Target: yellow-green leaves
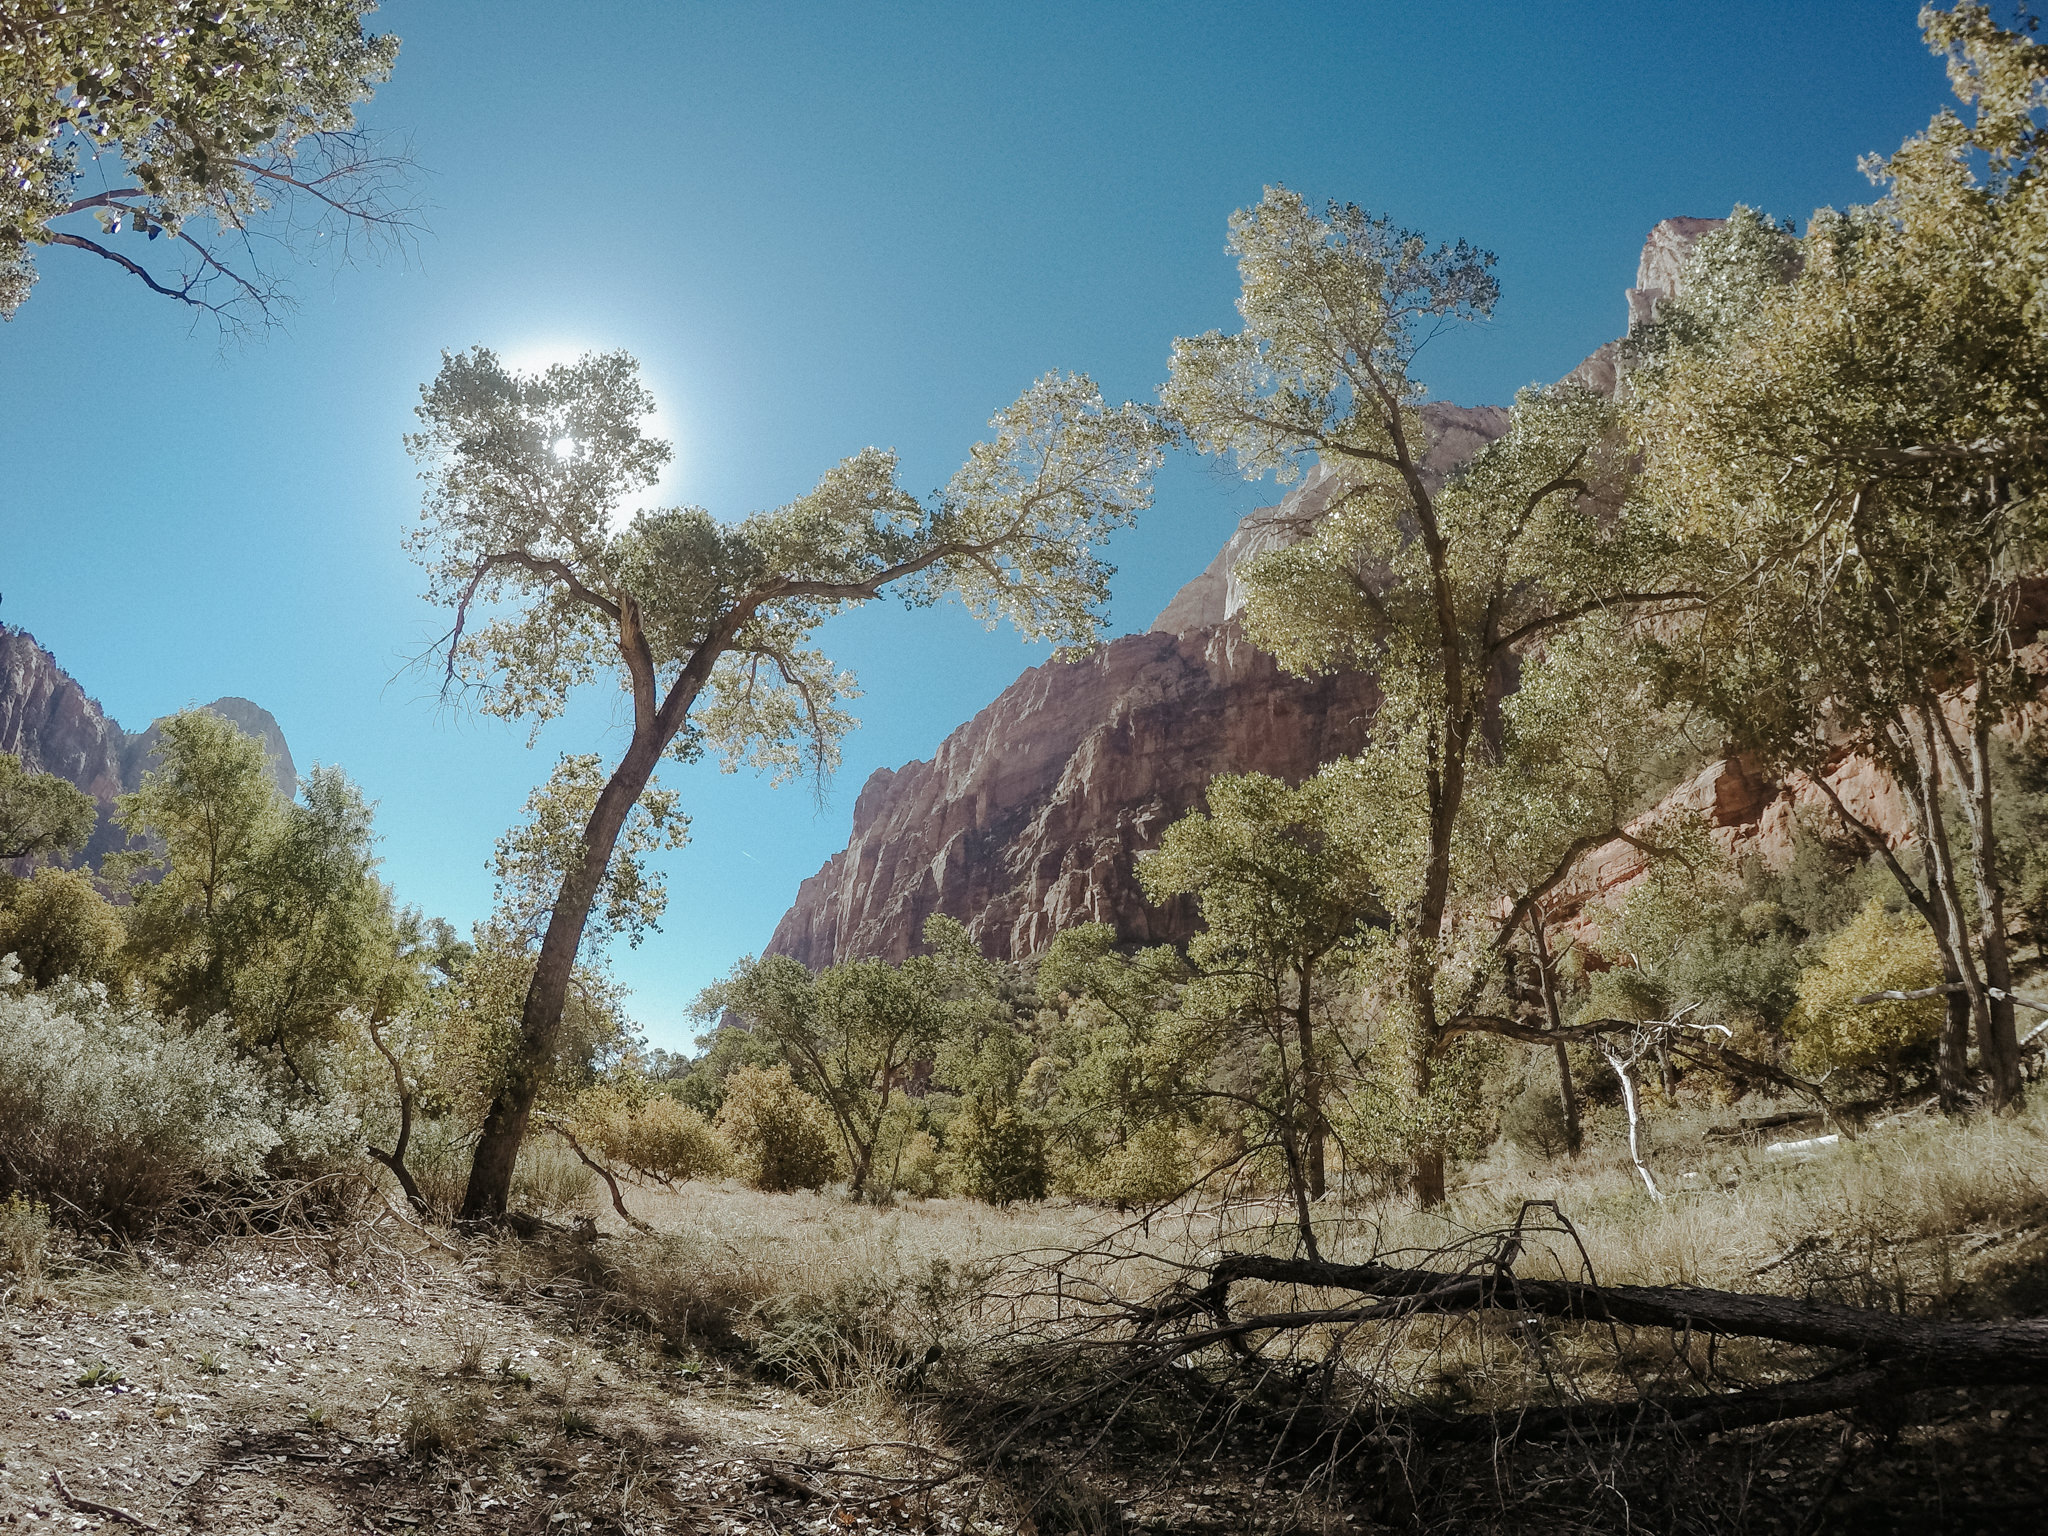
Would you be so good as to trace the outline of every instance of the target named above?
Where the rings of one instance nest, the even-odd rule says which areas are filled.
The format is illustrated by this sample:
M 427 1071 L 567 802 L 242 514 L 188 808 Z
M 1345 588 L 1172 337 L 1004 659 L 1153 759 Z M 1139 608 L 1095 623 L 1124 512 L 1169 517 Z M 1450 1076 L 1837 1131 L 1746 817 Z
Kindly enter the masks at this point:
M 0 752 L 0 862 L 22 859 L 35 859 L 82 847 L 93 834 L 98 812 L 91 796 L 56 775 L 25 771 L 18 756 Z
M 1432 320 L 1483 318 L 1498 298 L 1490 254 L 1461 243 L 1431 247 L 1420 236 L 1349 206 L 1333 204 L 1319 219 L 1298 194 L 1273 186 L 1256 206 L 1233 215 L 1229 249 L 1240 260 L 1242 332 L 1228 337 L 1216 332 L 1175 342 L 1170 378 L 1160 393 L 1168 414 L 1203 452 L 1232 455 L 1248 479 L 1275 471 L 1283 481 L 1295 478 L 1303 455 L 1317 452 L 1385 463 L 1400 456 L 1394 424 L 1413 421 L 1390 410 L 1416 399 L 1406 371 L 1424 325 Z M 1418 464 L 1428 448 L 1418 432 L 1410 441 Z
M 1206 927 L 1189 945 L 1197 965 L 1248 964 L 1260 970 L 1313 967 L 1332 951 L 1359 943 L 1366 928 L 1387 922 L 1372 844 L 1377 827 L 1342 804 L 1349 784 L 1345 778 L 1319 776 L 1297 789 L 1261 774 L 1218 777 L 1207 788 L 1208 813 L 1195 812 L 1169 827 L 1159 848 L 1139 857 L 1139 875 L 1148 898 L 1159 904 L 1181 895 L 1198 896 Z
M 1005 619 L 1029 639 L 1051 639 L 1066 649 L 1095 640 L 1113 569 L 1095 553 L 1102 541 L 1149 505 L 1151 479 L 1160 461 L 1165 434 L 1148 411 L 1131 403 L 1109 408 L 1087 376 L 1048 374 L 989 422 L 992 437 L 974 446 L 948 486 L 924 536 L 947 553 L 913 586 L 913 599 L 929 600 L 949 588 L 990 627 Z
M 563 754 L 547 782 L 528 795 L 525 821 L 506 832 L 497 843 L 493 867 L 497 882 L 496 903 L 500 923 L 527 941 L 536 940 L 546 925 L 563 877 L 581 863 L 585 852 L 584 835 L 608 776 L 597 754 Z M 626 816 L 592 919 L 604 936 L 624 935 L 636 947 L 648 929 L 657 928 L 666 904 L 666 889 L 658 873 L 646 869 L 639 856 L 651 851 L 680 849 L 687 840 L 688 818 L 677 809 L 675 792 L 649 787 Z
M 159 290 L 216 313 L 228 329 L 271 319 L 285 297 L 246 236 L 254 231 L 283 246 L 403 236 L 411 213 L 392 198 L 403 161 L 381 154 L 358 134 L 352 109 L 391 73 L 399 40 L 363 28 L 374 0 L 130 0 L 9 0 L 0 57 L 0 284 L 0 315 L 12 315 L 34 282 L 34 248 L 67 243 L 106 255 L 125 232 L 133 259 L 155 267 Z M 238 237 L 234 250 L 211 238 L 215 230 Z M 96 166 L 87 188 L 82 163 Z
M 1858 1004 L 1855 998 L 1877 992 L 1922 990 L 1942 982 L 1941 966 L 1932 934 L 1917 918 L 1890 912 L 1874 899 L 1830 939 L 1798 982 L 1799 1003 L 1787 1025 L 1795 1063 L 1803 1070 L 1822 1073 L 1831 1068 L 1873 1068 L 1894 1073 L 1907 1057 L 1928 1052 L 1941 1030 L 1945 1005 L 1940 997 Z

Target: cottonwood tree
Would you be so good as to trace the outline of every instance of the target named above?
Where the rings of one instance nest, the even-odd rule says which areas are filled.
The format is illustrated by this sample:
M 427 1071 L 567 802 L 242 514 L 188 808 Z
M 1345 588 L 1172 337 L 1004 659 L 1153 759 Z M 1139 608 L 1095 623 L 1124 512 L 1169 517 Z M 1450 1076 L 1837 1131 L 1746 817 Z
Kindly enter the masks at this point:
M 212 317 L 228 335 L 266 328 L 291 306 L 281 267 L 296 253 L 335 256 L 403 245 L 416 228 L 416 208 L 406 189 L 406 158 L 385 150 L 356 124 L 353 110 L 390 74 L 399 40 L 363 28 L 374 0 L 20 0 L 0 11 L 0 116 L 6 147 L 0 156 L 0 316 L 11 317 L 31 290 L 39 250 L 72 249 L 100 258 L 154 291 Z
M 1972 1019 L 1994 1108 L 2017 1104 L 2021 1088 L 1991 734 L 2039 689 L 2023 651 L 2034 635 L 2025 579 L 2040 566 L 2044 525 L 2034 494 L 2048 468 L 2048 363 L 2040 348 L 2039 262 L 2048 234 L 2037 166 L 2048 47 L 1994 24 L 1981 4 L 1922 13 L 1928 42 L 1949 57 L 1951 83 L 1973 120 L 1945 111 L 1873 172 L 1886 191 L 1871 207 L 1817 213 L 1798 241 L 1741 210 L 1724 237 L 1704 243 L 1691 264 L 1732 300 L 1694 315 L 1683 298 L 1666 331 L 1645 338 L 1634 411 L 1654 493 L 1675 525 L 1720 545 L 1726 594 L 1693 640 L 1693 684 L 1749 746 L 1810 778 L 1892 872 L 1935 936 L 1953 1001 L 1937 1077 L 1950 1108 L 1968 1094 L 1965 1054 Z M 1824 772 L 1844 744 L 1861 746 L 1887 765 L 1904 791 L 1925 865 L 1916 879 L 1883 837 L 1837 798 Z M 1947 825 L 1951 790 L 1969 831 L 1967 859 Z M 1753 258 L 1775 240 L 1780 260 Z
M 1156 903 L 1191 894 L 1199 900 L 1205 928 L 1187 946 L 1194 973 L 1181 1003 L 1181 1013 L 1254 1030 L 1271 1046 L 1277 1067 L 1275 1120 L 1298 1208 L 1305 1222 L 1306 1201 L 1323 1198 L 1327 1187 L 1329 1025 L 1325 1013 L 1334 976 L 1374 930 L 1389 923 L 1379 883 L 1384 874 L 1362 822 L 1333 811 L 1328 801 L 1342 786 L 1322 777 L 1295 789 L 1265 775 L 1219 777 L 1206 788 L 1207 806 L 1169 827 L 1158 848 L 1141 855 L 1137 871 L 1147 896 Z
M 39 859 L 69 853 L 85 845 L 96 827 L 97 807 L 91 796 L 57 775 L 27 771 L 17 755 L 0 753 L 0 863 Z
M 343 1014 L 374 992 L 397 942 L 389 893 L 376 878 L 371 808 L 341 770 L 317 765 L 305 776 L 298 801 L 286 801 L 271 778 L 262 742 L 206 710 L 188 710 L 163 720 L 157 762 L 134 793 L 120 797 L 118 821 L 129 834 L 149 841 L 136 851 L 108 856 L 106 867 L 132 880 L 146 872 L 158 878 L 134 882 L 127 956 L 160 1008 L 199 1021 L 226 1013 L 247 1045 L 277 1052 L 296 1077 L 310 1084 L 317 1070 L 303 1049 L 335 1038 Z
M 1247 630 L 1293 671 L 1359 668 L 1374 670 L 1385 698 L 1374 718 L 1374 746 L 1358 773 L 1388 822 L 1390 870 L 1382 880 L 1405 1027 L 1413 1042 L 1410 1092 L 1423 1097 L 1462 1001 L 1439 986 L 1453 936 L 1456 850 L 1469 818 L 1474 773 L 1498 751 L 1488 733 L 1519 665 L 1557 637 L 1599 615 L 1643 615 L 1695 600 L 1691 586 L 1668 579 L 1669 541 L 1623 496 L 1624 468 L 1610 402 L 1583 389 L 1524 391 L 1508 434 L 1445 484 L 1425 469 L 1429 441 L 1410 369 L 1420 343 L 1446 325 L 1482 320 L 1498 296 L 1490 256 L 1463 243 L 1437 246 L 1353 207 L 1334 205 L 1318 219 L 1296 193 L 1271 188 L 1257 206 L 1232 217 L 1230 248 L 1240 259 L 1242 330 L 1178 340 L 1162 397 L 1172 418 L 1201 451 L 1233 457 L 1245 475 L 1293 477 L 1310 456 L 1344 476 L 1344 488 L 1297 544 L 1261 555 L 1245 568 Z M 1416 1153 L 1415 1186 L 1424 1202 L 1442 1198 L 1443 1153 L 1427 1145 Z M 1531 888 L 1563 878 L 1562 864 Z M 1620 828 L 1589 830 L 1596 842 Z
M 727 1010 L 776 1044 L 800 1085 L 819 1099 L 832 1116 L 847 1167 L 851 1195 L 864 1195 L 893 1100 L 907 1090 L 915 1066 L 932 1061 L 947 1021 L 938 965 L 930 956 L 912 956 L 899 966 L 877 959 L 842 962 L 816 974 L 788 956 L 743 960 L 726 980 L 702 992 L 692 1011 L 702 1020 L 716 1019 Z
M 724 524 L 699 508 L 628 509 L 657 478 L 670 450 L 642 430 L 653 404 L 630 357 L 615 353 L 516 377 L 485 349 L 448 356 L 418 408 L 423 430 L 407 440 L 429 485 L 413 548 L 429 572 L 430 596 L 455 614 L 442 651 L 449 684 L 474 686 L 485 712 L 540 724 L 563 712 L 573 688 L 605 676 L 630 700 L 631 740 L 606 777 L 582 828 L 580 856 L 555 891 L 521 1016 L 521 1052 L 483 1127 L 462 1214 L 471 1220 L 501 1216 L 541 1070 L 550 1058 L 578 948 L 624 828 L 664 758 L 690 760 L 706 750 L 783 775 L 833 766 L 853 681 L 808 642 L 824 618 L 894 591 L 915 607 L 952 594 L 986 623 L 1007 619 L 1025 636 L 1078 646 L 1095 638 L 1109 571 L 1095 545 L 1145 506 L 1160 433 L 1143 409 L 1107 406 L 1086 378 L 1048 375 L 1002 412 L 943 492 L 924 503 L 899 486 L 894 454 L 869 448 L 839 463 L 807 494 L 783 507 Z

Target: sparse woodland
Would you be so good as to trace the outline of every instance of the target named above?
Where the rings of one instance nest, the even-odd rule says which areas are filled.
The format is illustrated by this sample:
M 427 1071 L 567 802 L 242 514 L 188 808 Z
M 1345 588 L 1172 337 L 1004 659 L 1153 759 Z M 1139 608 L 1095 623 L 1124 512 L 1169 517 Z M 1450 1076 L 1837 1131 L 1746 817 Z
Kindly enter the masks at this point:
M 2048 1038 L 2048 511 L 2044 46 L 1968 2 L 1922 14 L 1957 103 L 1871 171 L 1873 201 L 1792 226 L 1743 207 L 1695 245 L 1677 293 L 1623 343 L 1619 390 L 1526 389 L 1505 435 L 1445 479 L 1425 470 L 1423 341 L 1494 307 L 1492 256 L 1278 188 L 1230 219 L 1241 327 L 1175 340 L 1156 405 L 1108 403 L 1085 376 L 1050 374 L 999 413 L 942 492 L 913 497 L 884 452 L 854 453 L 789 505 L 742 519 L 638 503 L 667 458 L 634 360 L 614 353 L 522 376 L 485 348 L 446 354 L 407 441 L 427 491 L 408 544 L 448 622 L 425 666 L 452 700 L 539 729 L 590 684 L 618 687 L 631 733 L 623 755 L 564 754 L 495 849 L 496 913 L 465 936 L 381 880 L 372 806 L 335 765 L 278 794 L 258 742 L 205 711 L 175 716 L 98 872 L 69 865 L 95 828 L 88 797 L 1 755 L 0 1358 L 37 1388 L 107 1399 L 106 1450 L 221 1478 L 295 1445 L 297 1490 L 250 1514 L 135 1497 L 80 1450 L 31 1489 L 1 1434 L 0 1499 L 115 1523 L 215 1530 L 273 1517 L 485 1529 L 1345 1530 L 1778 1532 L 2029 1529 L 2048 1493 L 2048 1134 L 2038 1076 Z M 1379 681 L 1370 747 L 1298 784 L 1228 775 L 1139 862 L 1148 897 L 1198 903 L 1205 931 L 1178 949 L 1078 926 L 1027 963 L 993 962 L 943 916 L 905 962 L 748 959 L 700 997 L 695 1053 L 649 1048 L 605 956 L 660 926 L 666 893 L 647 855 L 687 845 L 690 806 L 659 770 L 707 755 L 790 779 L 831 772 L 854 683 L 813 641 L 825 618 L 868 602 L 960 600 L 984 620 L 1079 649 L 1102 634 L 1108 536 L 1147 512 L 1152 473 L 1171 450 L 1286 482 L 1319 463 L 1343 481 L 1315 520 L 1241 569 L 1247 634 L 1297 673 L 1364 669 Z M 200 128 L 148 130 L 106 105 L 73 117 L 159 179 L 99 212 L 180 229 L 245 208 L 306 143 L 366 155 L 346 111 L 392 63 L 337 7 L 302 4 L 307 38 L 356 27 L 296 115 L 259 121 L 225 182 Z M 1743 856 L 1667 797 L 1709 763 L 1737 754 L 1814 804 L 1784 857 Z M 77 204 L 50 159 L 1 244 L 15 303 Z M 1896 785 L 1909 826 L 1873 825 L 1828 776 L 1854 754 Z M 184 302 L 239 281 L 194 242 Z M 1584 869 L 1620 848 L 1643 873 L 1603 892 Z M 6 1435 L 63 1438 L 39 1408 Z

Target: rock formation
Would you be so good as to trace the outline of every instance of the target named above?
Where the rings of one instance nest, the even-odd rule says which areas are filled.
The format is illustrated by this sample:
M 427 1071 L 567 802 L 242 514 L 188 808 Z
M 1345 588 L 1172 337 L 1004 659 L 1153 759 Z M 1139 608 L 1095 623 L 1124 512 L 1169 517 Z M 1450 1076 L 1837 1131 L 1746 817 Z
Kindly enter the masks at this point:
M 1361 746 L 1377 699 L 1371 678 L 1354 672 L 1312 681 L 1290 677 L 1230 623 L 1169 634 L 1157 631 L 1117 639 L 1078 662 L 1052 661 L 1031 670 L 942 744 L 931 760 L 874 773 L 858 796 L 850 845 L 804 883 L 768 947 L 814 966 L 870 954 L 898 960 L 915 949 L 924 919 L 937 912 L 960 918 L 992 957 L 1036 954 L 1064 927 L 1102 920 L 1132 942 L 1174 942 L 1196 931 L 1196 914 L 1186 902 L 1160 909 L 1145 902 L 1134 876 L 1135 853 L 1154 845 L 1165 827 L 1199 802 L 1208 779 L 1225 772 L 1258 771 L 1297 781 L 1331 758 Z
M 134 735 L 123 730 L 27 631 L 0 625 L 0 751 L 17 756 L 30 770 L 58 775 L 88 792 L 100 806 L 99 823 L 79 862 L 95 867 L 104 854 L 124 845 L 126 836 L 111 820 L 117 796 L 134 790 L 154 760 L 161 720 Z M 224 697 L 204 707 L 263 740 L 277 787 L 288 798 L 296 794 L 296 769 L 281 729 L 272 714 L 244 698 Z
M 1310 681 L 1290 676 L 1245 637 L 1234 616 L 1244 601 L 1236 567 L 1250 556 L 1298 537 L 1342 487 L 1342 479 L 1319 465 L 1278 505 L 1247 516 L 1211 566 L 1178 592 L 1147 633 L 1116 639 L 1078 663 L 1052 662 L 1033 669 L 942 744 L 932 760 L 874 773 L 860 792 L 849 846 L 803 884 L 767 947 L 815 967 L 863 955 L 899 959 L 916 949 L 923 920 L 937 912 L 960 919 L 992 957 L 1019 958 L 1039 952 L 1065 926 L 1102 920 L 1130 942 L 1178 942 L 1197 930 L 1192 903 L 1153 907 L 1138 889 L 1134 863 L 1172 821 L 1199 804 L 1205 783 L 1219 774 L 1256 771 L 1299 782 L 1323 763 L 1362 746 L 1377 696 L 1371 677 L 1353 672 Z M 1507 411 L 1433 403 L 1422 408 L 1433 439 L 1426 467 L 1437 480 L 1507 428 Z

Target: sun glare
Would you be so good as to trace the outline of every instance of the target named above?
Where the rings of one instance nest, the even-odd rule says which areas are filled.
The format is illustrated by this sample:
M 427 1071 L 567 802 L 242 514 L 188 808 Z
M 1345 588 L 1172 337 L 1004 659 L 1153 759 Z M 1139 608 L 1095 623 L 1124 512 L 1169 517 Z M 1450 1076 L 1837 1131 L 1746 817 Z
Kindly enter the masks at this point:
M 587 355 L 612 351 L 622 346 L 641 362 L 642 380 L 657 402 L 655 411 L 642 424 L 648 435 L 668 441 L 675 451 L 660 482 L 614 513 L 613 526 L 621 529 L 637 509 L 668 504 L 680 499 L 678 473 L 683 437 L 676 411 L 676 391 L 661 378 L 658 360 L 640 348 L 614 340 L 575 339 L 559 336 L 546 336 L 525 340 L 497 349 L 500 361 L 510 373 L 532 376 L 554 367 L 574 364 Z M 555 461 L 567 464 L 575 459 L 582 448 L 575 438 L 565 434 L 548 444 Z

